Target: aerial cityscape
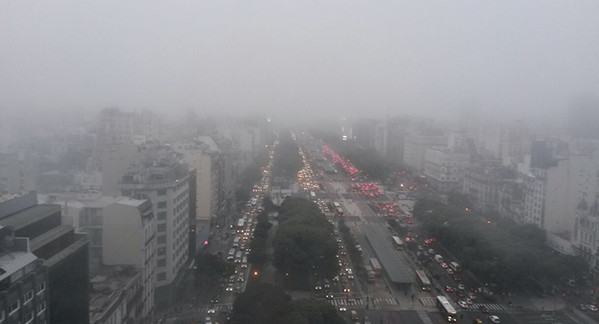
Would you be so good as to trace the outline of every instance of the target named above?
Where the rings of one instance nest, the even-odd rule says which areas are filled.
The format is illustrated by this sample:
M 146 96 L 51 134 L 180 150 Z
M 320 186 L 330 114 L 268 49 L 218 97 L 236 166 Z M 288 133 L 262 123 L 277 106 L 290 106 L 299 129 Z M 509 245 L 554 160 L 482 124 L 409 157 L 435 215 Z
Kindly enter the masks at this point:
M 0 324 L 330 324 L 440 324 L 444 323 L 567 324 L 599 323 L 599 63 L 599 2 L 586 1 L 533 3 L 529 1 L 499 3 L 466 1 L 455 3 L 274 2 L 240 3 L 226 0 L 215 3 L 100 2 L 96 3 L 9 1 L 0 4 Z

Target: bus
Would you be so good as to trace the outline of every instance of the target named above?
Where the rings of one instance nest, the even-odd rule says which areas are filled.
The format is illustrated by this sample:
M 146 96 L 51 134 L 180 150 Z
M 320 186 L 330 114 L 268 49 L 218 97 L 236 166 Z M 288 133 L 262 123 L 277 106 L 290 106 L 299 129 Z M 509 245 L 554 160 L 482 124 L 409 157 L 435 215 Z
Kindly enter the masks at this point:
M 344 212 L 342 208 L 340 207 L 338 207 L 336 208 L 337 214 L 340 218 L 341 217 L 344 215 Z
M 457 313 L 455 309 L 451 304 L 448 299 L 444 296 L 437 296 L 437 305 L 443 317 L 445 317 L 448 322 L 457 322 Z
M 382 268 L 379 262 L 376 258 L 371 258 L 370 260 L 370 264 L 376 276 L 378 276 L 381 274 L 382 270 Z
M 336 208 L 340 208 L 341 206 L 339 202 L 333 202 L 334 207 Z
M 404 248 L 404 242 L 397 236 L 392 236 L 393 241 L 396 248 L 396 249 L 400 250 L 403 250 Z
M 240 218 L 238 221 L 237 227 L 237 231 L 238 233 L 242 233 L 244 229 L 245 224 L 245 220 L 244 218 Z
M 364 267 L 367 274 L 368 280 L 370 282 L 374 282 L 376 274 L 375 273 L 370 265 L 365 265 Z
M 231 261 L 234 260 L 235 254 L 235 248 L 231 248 L 233 249 L 230 249 L 227 259 L 227 260 Z
M 420 285 L 422 290 L 425 291 L 430 291 L 432 285 L 430 281 L 426 275 L 423 270 L 417 269 L 419 270 L 416 270 L 417 281 Z
M 456 262 L 450 262 L 450 266 L 453 271 L 457 272 L 461 271 L 461 266 Z

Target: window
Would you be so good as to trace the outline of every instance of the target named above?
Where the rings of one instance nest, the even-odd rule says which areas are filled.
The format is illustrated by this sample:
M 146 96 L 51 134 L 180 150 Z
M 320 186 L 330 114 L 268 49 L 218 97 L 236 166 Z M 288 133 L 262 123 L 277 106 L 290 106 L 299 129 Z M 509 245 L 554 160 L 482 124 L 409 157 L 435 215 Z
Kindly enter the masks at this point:
M 166 218 L 166 214 L 168 214 L 164 211 L 160 211 L 162 212 L 158 212 L 157 217 L 160 220 L 165 220 Z
M 25 296 L 24 304 L 28 303 L 29 302 L 33 299 L 34 294 L 33 290 L 29 290 L 25 295 L 24 298 Z
M 160 196 L 166 195 L 167 194 L 167 190 L 165 189 L 161 189 L 157 191 L 157 194 Z
M 47 302 L 44 301 L 40 302 L 37 306 L 37 310 L 38 314 L 40 314 L 46 310 L 46 303 Z
M 158 224 L 157 229 L 158 232 L 165 232 L 166 230 L 166 224 Z
M 157 276 L 157 280 L 161 281 L 166 280 L 166 273 L 162 272 L 163 273 L 159 273 Z
M 11 304 L 8 308 L 8 314 L 9 316 L 18 310 L 20 306 L 19 300 L 17 300 Z
M 158 251 L 158 255 L 165 255 L 166 253 L 166 248 L 159 248 Z
M 157 207 L 158 208 L 166 208 L 166 202 L 158 202 Z
M 166 236 L 164 235 L 160 235 L 162 236 L 158 236 L 157 241 L 158 244 L 165 244 L 166 242 Z
M 160 267 L 165 267 L 166 265 L 166 259 L 159 259 L 157 263 L 157 266 Z
M 44 283 L 46 282 L 44 282 L 40 283 L 37 287 L 37 294 L 38 294 L 42 293 L 45 289 L 46 284 Z
M 33 311 L 31 311 L 25 315 L 24 318 L 25 324 L 29 324 L 33 322 L 34 316 L 34 315 Z

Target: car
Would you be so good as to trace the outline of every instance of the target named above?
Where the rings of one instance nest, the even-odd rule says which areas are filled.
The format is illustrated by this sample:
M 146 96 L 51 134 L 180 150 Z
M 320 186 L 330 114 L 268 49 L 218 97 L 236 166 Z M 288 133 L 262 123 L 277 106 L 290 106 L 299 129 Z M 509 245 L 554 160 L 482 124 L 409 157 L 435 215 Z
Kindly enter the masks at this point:
M 327 300 L 331 300 L 335 297 L 331 294 L 326 294 L 325 297 Z
M 465 301 L 467 304 L 472 305 L 473 303 L 472 299 L 468 298 L 466 298 Z
M 348 287 L 346 287 L 342 290 L 346 293 L 352 292 L 350 291 L 352 290 Z
M 212 297 L 210 302 L 213 304 L 215 304 L 219 302 L 219 296 L 214 296 L 213 299 Z
M 595 305 L 589 304 L 591 305 L 587 305 L 587 309 L 592 312 L 596 312 L 598 311 L 598 307 Z
M 446 292 L 452 292 L 454 291 L 453 287 L 449 286 L 446 286 L 445 288 Z
M 464 301 L 461 300 L 459 301 L 458 302 L 459 307 L 463 308 L 461 309 L 465 309 L 469 308 L 469 305 Z
M 205 324 L 212 324 L 212 321 L 210 317 L 206 317 L 205 320 Z
M 461 290 L 465 290 L 465 286 L 464 285 L 460 283 L 458 286 L 458 289 Z
M 480 304 L 479 309 L 482 313 L 488 313 L 489 311 L 487 307 L 483 305 L 481 305 Z
M 455 272 L 451 269 L 450 268 L 446 269 L 446 270 L 449 275 L 453 275 L 454 273 Z
M 441 262 L 441 266 L 443 269 L 447 269 L 448 267 L 448 265 L 447 264 L 443 262 L 442 264 Z
M 214 307 L 210 307 L 209 309 L 208 307 L 207 314 L 215 314 L 215 309 Z
M 580 310 L 584 311 L 588 310 L 588 309 L 587 305 L 583 304 L 580 304 L 579 307 Z
M 243 282 L 245 280 L 243 276 L 239 276 L 237 279 L 238 282 Z
M 370 321 L 368 316 L 364 316 L 363 320 L 363 324 L 371 324 L 371 321 Z
M 226 288 L 226 291 L 233 291 L 233 284 L 231 283 L 229 283 Z
M 339 306 L 339 311 L 342 312 L 346 312 L 347 310 L 347 308 L 343 306 L 341 306 L 340 308 Z
M 494 315 L 489 315 L 489 319 L 492 323 L 497 324 L 501 323 L 500 318 L 498 316 Z
M 455 280 L 453 281 L 460 282 L 461 282 L 461 278 L 459 276 L 455 275 L 454 275 L 453 279 Z
M 349 279 L 353 279 L 352 280 L 354 279 L 354 275 L 350 274 L 346 277 Z

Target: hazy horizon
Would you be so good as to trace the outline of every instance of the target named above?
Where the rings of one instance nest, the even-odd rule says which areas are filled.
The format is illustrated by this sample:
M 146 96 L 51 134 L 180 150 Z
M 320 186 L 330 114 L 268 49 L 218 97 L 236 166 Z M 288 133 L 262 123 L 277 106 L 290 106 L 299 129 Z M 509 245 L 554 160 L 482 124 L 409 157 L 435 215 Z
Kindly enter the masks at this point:
M 500 2 L 354 2 L 350 1 L 308 2 L 201 2 L 185 1 L 164 3 L 107 1 L 86 3 L 64 1 L 42 2 L 4 1 L 0 8 L 0 110 L 34 111 L 75 110 L 94 112 L 114 105 L 125 110 L 151 109 L 165 114 L 181 116 L 188 110 L 211 115 L 264 114 L 288 119 L 338 116 L 392 116 L 406 113 L 451 118 L 466 106 L 496 118 L 551 118 L 562 115 L 571 97 L 586 93 L 599 93 L 599 65 L 595 62 L 599 49 L 599 1 Z

